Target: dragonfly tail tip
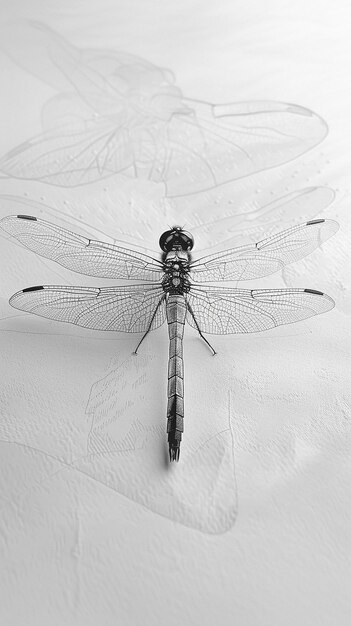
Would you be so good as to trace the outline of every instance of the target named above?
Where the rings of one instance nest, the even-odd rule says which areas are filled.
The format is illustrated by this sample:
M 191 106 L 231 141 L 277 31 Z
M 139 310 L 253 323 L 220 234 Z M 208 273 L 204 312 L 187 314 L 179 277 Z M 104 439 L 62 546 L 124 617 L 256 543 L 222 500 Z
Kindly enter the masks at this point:
M 170 462 L 174 461 L 178 462 L 179 461 L 180 451 L 180 447 L 173 444 L 170 444 L 169 447 L 169 454 Z

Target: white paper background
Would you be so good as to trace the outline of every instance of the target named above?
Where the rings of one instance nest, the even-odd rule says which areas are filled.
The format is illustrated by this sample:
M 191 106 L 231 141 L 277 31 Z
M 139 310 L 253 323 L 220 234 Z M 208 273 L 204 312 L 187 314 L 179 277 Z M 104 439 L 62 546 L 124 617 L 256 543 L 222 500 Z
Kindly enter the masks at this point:
M 263 203 L 310 185 L 330 185 L 337 190 L 336 201 L 322 214 L 340 221 L 341 231 L 318 252 L 258 286 L 292 286 L 322 289 L 336 299 L 336 309 L 324 316 L 267 335 L 214 339 L 220 355 L 213 360 L 190 328 L 186 333 L 186 430 L 180 463 L 167 472 L 158 452 L 164 428 L 167 344 L 166 328 L 151 335 L 137 361 L 129 356 L 136 338 L 94 335 L 27 316 L 15 317 L 6 300 L 15 290 L 38 283 L 84 283 L 69 273 L 5 241 L 1 240 L 1 506 L 0 549 L 2 554 L 0 620 L 6 626 L 148 624 L 244 624 L 249 626 L 349 624 L 350 609 L 350 398 L 349 199 L 351 108 L 349 23 L 351 12 L 346 2 L 182 2 L 63 2 L 14 2 L 2 4 L 2 21 L 16 17 L 42 20 L 79 47 L 114 48 L 131 52 L 174 71 L 178 84 L 187 96 L 217 102 L 270 99 L 298 103 L 319 112 L 331 129 L 325 143 L 292 164 L 238 185 L 235 198 L 258 194 Z M 157 199 L 147 197 L 148 189 L 130 184 L 112 194 L 110 184 L 96 185 L 93 190 L 58 190 L 34 183 L 1 181 L 1 194 L 17 194 L 30 201 L 42 201 L 82 221 L 80 231 L 89 232 L 89 224 L 113 237 L 119 232 L 113 216 L 123 214 L 123 230 L 133 234 L 140 215 L 148 225 L 147 240 L 156 249 L 158 236 L 171 213 L 160 214 Z M 55 91 L 1 55 L 1 154 L 40 131 L 40 108 Z M 129 435 L 133 444 L 146 436 L 140 425 L 130 435 L 130 424 L 141 412 L 151 416 L 148 447 L 131 456 L 115 453 L 104 466 L 94 454 Z M 18 211 L 3 203 L 0 216 Z

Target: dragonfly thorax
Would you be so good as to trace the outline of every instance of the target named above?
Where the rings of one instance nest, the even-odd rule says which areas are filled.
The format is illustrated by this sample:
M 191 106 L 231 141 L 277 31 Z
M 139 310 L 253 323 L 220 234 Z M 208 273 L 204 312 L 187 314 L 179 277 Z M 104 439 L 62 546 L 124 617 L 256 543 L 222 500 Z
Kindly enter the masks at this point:
M 182 250 L 180 246 L 177 246 L 166 254 L 163 265 L 165 274 L 162 284 L 163 288 L 166 293 L 181 294 L 189 291 L 190 287 L 188 276 L 190 269 L 189 262 L 190 260 L 188 252 Z

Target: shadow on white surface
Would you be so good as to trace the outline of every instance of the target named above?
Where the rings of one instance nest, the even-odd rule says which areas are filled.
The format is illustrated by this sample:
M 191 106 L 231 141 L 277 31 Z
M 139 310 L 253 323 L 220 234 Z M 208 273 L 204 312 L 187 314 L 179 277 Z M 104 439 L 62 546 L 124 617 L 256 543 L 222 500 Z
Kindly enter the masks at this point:
M 85 370 L 79 350 L 76 362 L 80 364 L 80 370 L 71 386 L 66 384 L 64 371 L 62 380 L 58 380 L 57 353 L 62 345 L 67 349 L 75 338 L 63 335 L 56 337 L 43 332 L 38 354 L 45 355 L 42 366 L 34 369 L 41 379 L 39 369 L 51 368 L 51 372 L 42 383 L 40 389 L 31 386 L 31 377 L 23 368 L 21 381 L 3 385 L 2 418 L 0 424 L 0 439 L 36 457 L 42 454 L 43 473 L 39 478 L 39 483 L 47 483 L 58 473 L 69 470 L 81 472 L 95 481 L 140 504 L 157 514 L 205 533 L 218 534 L 229 530 L 236 520 L 237 505 L 232 436 L 227 395 L 209 409 L 205 397 L 199 402 L 194 401 L 204 382 L 201 376 L 196 390 L 188 389 L 186 400 L 186 437 L 179 464 L 169 464 L 166 443 L 166 350 L 161 358 L 145 346 L 142 354 L 137 357 L 133 355 L 114 365 L 105 376 L 92 385 L 84 418 L 84 409 L 79 400 L 72 401 L 71 394 L 89 374 Z M 19 353 L 23 347 L 21 335 L 10 331 L 6 336 Z M 28 484 L 32 481 L 27 474 L 25 481 L 20 481 L 19 494 L 28 498 Z M 52 380 L 56 380 L 61 392 L 50 392 Z M 27 346 L 34 345 L 40 338 L 27 336 Z M 93 347 L 79 338 L 77 346 L 86 344 L 89 353 Z M 33 476 L 33 484 L 38 483 L 38 477 Z

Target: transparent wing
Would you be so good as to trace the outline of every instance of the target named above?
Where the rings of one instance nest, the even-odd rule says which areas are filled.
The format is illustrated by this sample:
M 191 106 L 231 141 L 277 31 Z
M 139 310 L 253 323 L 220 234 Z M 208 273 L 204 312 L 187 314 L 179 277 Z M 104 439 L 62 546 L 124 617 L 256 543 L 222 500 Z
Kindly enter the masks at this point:
M 126 287 L 91 288 L 87 287 L 63 286 L 38 286 L 25 289 L 14 294 L 10 299 L 10 303 L 14 308 L 41 316 L 52 320 L 70 323 L 90 329 L 106 331 L 136 332 L 146 332 L 152 319 L 151 331 L 163 324 L 165 317 L 164 293 L 160 286 L 149 286 L 135 285 Z
M 0 162 L 0 169 L 6 175 L 19 178 L 40 180 L 47 183 L 68 187 L 80 185 L 121 173 L 165 184 L 167 196 L 173 197 L 197 193 L 292 160 L 320 142 L 327 133 L 327 125 L 317 115 L 305 108 L 280 102 L 251 102 L 219 105 L 184 98 L 171 73 L 132 55 L 114 51 L 79 50 L 50 28 L 37 22 L 21 21 L 3 30 L 2 43 L 9 55 L 20 65 L 56 87 L 61 92 L 45 106 L 43 118 L 45 128 L 50 130 L 22 144 L 4 156 Z
M 190 101 L 195 108 L 187 109 L 185 100 L 177 93 L 169 93 L 149 94 L 150 105 L 141 109 L 134 103 L 121 111 L 120 104 L 115 103 L 115 114 L 101 115 L 63 126 L 25 142 L 4 156 L 0 162 L 0 170 L 7 175 L 18 178 L 41 180 L 46 183 L 67 187 L 80 185 L 121 173 L 165 184 L 167 197 L 174 197 L 200 192 L 292 160 L 317 144 L 326 136 L 327 128 L 323 120 L 309 110 L 293 105 L 273 102 L 214 105 Z M 64 110 L 67 120 L 70 115 Z
M 313 220 L 278 233 L 259 242 L 228 250 L 222 253 L 216 253 L 195 261 L 191 265 L 191 274 L 196 282 L 205 282 L 229 280 L 248 280 L 269 275 L 280 270 L 286 265 L 294 262 L 308 255 L 330 237 L 336 233 L 339 227 L 336 221 L 320 219 L 321 220 Z
M 117 174 L 127 172 L 133 166 L 135 158 L 133 152 L 133 146 L 128 133 L 128 127 L 123 120 L 116 120 L 112 121 L 106 117 L 94 120 L 62 126 L 48 133 L 44 133 L 25 142 L 9 152 L 0 160 L 0 169 L 4 174 L 16 178 L 42 181 L 51 184 L 67 187 L 73 187 L 89 183 Z
M 71 83 L 68 71 L 63 71 L 64 66 L 61 68 L 58 63 L 58 58 L 67 56 L 74 53 L 74 47 L 72 46 L 51 29 L 44 24 L 37 21 L 29 20 L 18 20 L 9 22 L 1 27 L 1 34 L 2 48 L 7 54 L 16 64 L 53 87 L 58 90 L 67 90 Z M 63 49 L 63 55 L 59 54 L 59 49 Z
M 37 21 L 29 20 L 17 20 L 7 24 L 0 30 L 2 47 L 11 58 L 20 66 L 66 95 L 75 91 L 95 111 L 100 113 L 115 112 L 119 100 L 123 100 L 132 89 L 134 94 L 141 91 L 160 90 L 175 81 L 171 71 L 156 66 L 144 59 L 122 51 L 98 49 L 94 50 L 77 48 L 48 26 Z
M 160 280 L 163 274 L 161 262 L 142 253 L 87 238 L 40 219 L 30 216 L 9 216 L 0 220 L 0 224 L 3 229 L 17 239 L 22 244 L 39 255 L 53 260 L 65 267 L 78 273 L 101 278 L 126 279 L 152 281 Z
M 229 334 L 259 332 L 281 325 L 297 322 L 318 314 L 326 312 L 333 308 L 335 303 L 330 297 L 316 290 L 304 289 L 283 289 L 279 290 L 261 289 L 248 290 L 213 287 L 207 288 L 193 287 L 187 296 L 187 299 L 201 332 L 213 334 Z M 193 316 L 188 310 L 187 320 L 190 325 L 196 328 Z
M 7 26 L 2 33 L 2 43 L 7 52 L 16 62 L 61 91 L 44 105 L 42 117 L 45 132 L 25 142 L 9 152 L 0 160 L 0 169 L 7 175 L 18 178 L 40 180 L 49 184 L 72 187 L 88 183 L 116 174 L 147 177 L 153 168 L 156 154 L 159 149 L 159 133 L 173 114 L 178 111 L 187 111 L 188 107 L 182 103 L 182 93 L 174 84 L 174 77 L 168 70 L 155 66 L 141 58 L 122 52 L 99 50 L 81 50 L 73 46 L 57 33 L 41 23 L 21 20 Z
M 193 111 L 193 115 L 173 115 L 167 129 L 170 150 L 163 175 L 166 184 L 168 196 L 178 196 L 213 188 L 223 183 L 238 179 L 292 160 L 317 144 L 326 136 L 328 130 L 324 121 L 310 110 L 293 104 L 265 101 L 215 105 L 193 100 L 183 99 Z
M 259 237 L 266 237 L 275 233 L 278 225 L 285 229 L 317 218 L 335 198 L 335 191 L 329 187 L 308 187 L 291 192 L 266 204 L 261 202 L 250 199 L 247 193 L 238 197 L 233 207 L 228 204 L 230 200 L 228 193 L 221 200 L 216 198 L 216 194 L 208 193 L 204 198 L 202 193 L 197 197 L 192 198 L 193 211 L 200 214 L 199 224 L 190 228 L 196 242 L 196 247 L 203 254 L 209 254 L 209 249 L 211 245 L 211 254 L 242 245 L 243 241 L 247 243 L 257 241 Z M 181 202 L 186 212 L 189 200 Z M 227 214 L 226 218 L 220 215 Z

